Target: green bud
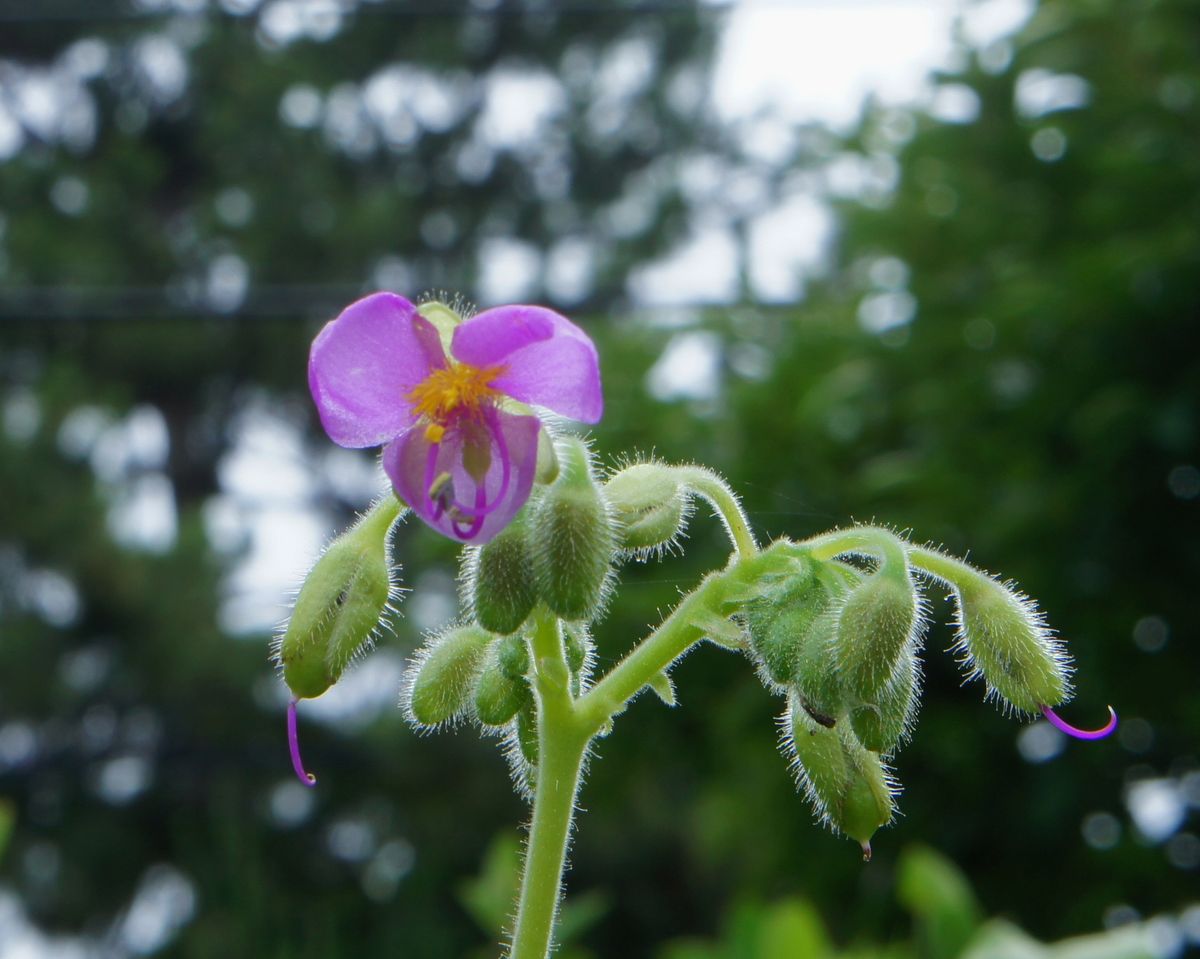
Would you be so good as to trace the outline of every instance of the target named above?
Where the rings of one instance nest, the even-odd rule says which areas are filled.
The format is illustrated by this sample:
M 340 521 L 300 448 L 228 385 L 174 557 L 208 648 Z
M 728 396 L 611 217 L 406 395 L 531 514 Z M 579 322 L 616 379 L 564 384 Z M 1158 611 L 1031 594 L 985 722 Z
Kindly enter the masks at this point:
M 839 617 L 837 638 L 835 646 L 837 666 L 844 686 L 861 699 L 871 701 L 892 676 L 915 625 L 917 605 L 915 589 L 906 568 L 893 569 L 888 563 L 866 578 L 847 596 Z
M 845 722 L 829 728 L 813 720 L 803 708 L 794 703 L 791 712 L 792 742 L 802 783 L 819 816 L 834 828 L 860 843 L 866 859 L 870 857 L 870 839 L 876 830 L 890 821 L 894 812 L 891 787 L 878 755 L 866 749 Z
M 520 709 L 531 702 L 531 692 L 526 677 L 529 667 L 529 654 L 524 638 L 518 635 L 510 635 L 495 643 L 488 655 L 475 688 L 474 700 L 477 716 L 482 723 L 491 726 L 502 726 L 510 722 Z
M 546 429 L 542 428 L 538 433 L 537 457 L 535 471 L 535 483 L 542 485 L 547 485 L 551 483 L 557 478 L 559 471 L 558 458 L 554 448 L 554 443 Z
M 650 462 L 631 465 L 612 476 L 605 485 L 605 495 L 613 511 L 615 527 L 621 548 L 640 557 L 669 548 L 681 534 L 687 522 L 689 499 L 686 490 L 678 481 L 672 468 L 659 463 Z
M 407 696 L 408 710 L 412 719 L 419 725 L 432 726 L 448 721 L 461 713 L 468 705 L 487 650 L 496 637 L 479 626 L 473 624 L 451 628 L 433 640 L 421 653 Z
M 540 597 L 551 611 L 566 620 L 586 620 L 596 615 L 602 603 L 615 545 L 606 505 L 592 477 L 587 448 L 579 439 L 569 438 L 559 446 L 561 473 L 535 507 L 532 520 L 533 567 Z
M 585 624 L 568 622 L 563 624 L 562 630 L 565 656 L 570 676 L 570 691 L 573 697 L 579 696 L 590 672 L 593 642 Z
M 777 574 L 774 583 L 761 598 L 747 606 L 745 614 L 751 648 L 757 656 L 768 679 L 779 686 L 788 686 L 795 676 L 797 655 L 811 629 L 814 620 L 826 607 L 829 596 L 817 574 L 818 562 L 806 554 L 796 554 L 785 569 Z
M 991 690 L 1015 708 L 1028 713 L 1037 713 L 1043 705 L 1052 706 L 1061 702 L 1068 696 L 1067 657 L 1060 641 L 1055 639 L 1045 625 L 1041 614 L 1030 600 L 1013 592 L 995 580 L 980 574 L 958 584 L 960 644 L 975 675 L 982 675 Z
M 916 656 L 909 647 L 902 652 L 894 674 L 879 692 L 874 701 L 861 703 L 849 712 L 852 729 L 867 749 L 882 754 L 890 753 L 901 741 L 911 727 L 917 700 L 919 676 L 919 664 Z
M 519 764 L 519 771 L 522 775 L 527 788 L 531 793 L 537 789 L 536 773 L 538 764 L 539 748 L 536 715 L 536 705 L 532 700 L 517 713 L 514 732 L 517 754 L 514 758 Z
M 471 587 L 471 598 L 475 616 L 480 625 L 494 633 L 505 635 L 516 632 L 527 619 L 537 600 L 537 587 L 532 573 L 529 522 L 530 510 L 525 509 L 502 531 L 484 546 L 468 553 L 467 579 Z
M 813 718 L 823 725 L 832 726 L 844 708 L 846 695 L 834 665 L 834 643 L 837 626 L 837 612 L 828 599 L 827 604 L 811 621 L 807 631 L 798 645 L 795 659 L 791 686 L 800 702 Z
M 286 683 L 296 698 L 311 698 L 323 694 L 340 676 L 353 659 L 370 649 L 377 629 L 388 610 L 392 589 L 387 543 L 388 532 L 403 507 L 390 493 L 329 545 L 305 579 L 284 632 L 274 651 Z
M 859 581 L 859 573 L 839 563 L 818 561 L 805 551 L 792 549 L 787 570 L 773 572 L 774 583 L 760 599 L 747 606 L 745 616 L 752 647 L 760 660 L 765 677 L 776 686 L 791 686 L 811 715 L 831 726 L 843 708 L 844 694 L 834 662 L 834 642 L 837 626 L 837 609 L 848 590 Z

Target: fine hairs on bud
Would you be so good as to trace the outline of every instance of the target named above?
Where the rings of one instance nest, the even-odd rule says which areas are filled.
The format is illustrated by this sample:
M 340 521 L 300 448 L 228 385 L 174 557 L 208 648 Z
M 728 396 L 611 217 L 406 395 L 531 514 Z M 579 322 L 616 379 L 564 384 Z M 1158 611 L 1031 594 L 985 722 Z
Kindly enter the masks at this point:
M 849 711 L 852 728 L 864 746 L 869 750 L 886 756 L 892 754 L 909 736 L 914 725 L 921 684 L 920 661 L 912 645 L 902 651 L 893 674 L 880 690 L 873 701 L 860 703 Z
M 564 620 L 585 621 L 598 616 L 606 596 L 616 547 L 608 506 L 592 474 L 590 451 L 580 438 L 564 437 L 557 446 L 561 472 L 535 506 L 531 520 L 531 539 L 533 568 L 540 597 L 549 609 Z
M 390 494 L 375 504 L 351 528 L 330 543 L 307 576 L 297 596 L 290 619 L 273 645 L 273 656 L 287 685 L 298 699 L 319 696 L 338 680 L 346 668 L 370 649 L 401 593 L 392 580 L 387 536 L 402 507 Z
M 469 547 L 465 550 L 462 571 L 463 593 L 476 619 L 485 629 L 500 635 L 515 633 L 525 622 L 537 601 L 537 586 L 532 569 L 532 551 L 530 535 L 530 517 L 536 506 L 527 505 L 507 527 L 483 547 Z
M 521 709 L 532 701 L 532 694 L 527 678 L 530 660 L 525 638 L 520 635 L 511 635 L 502 638 L 492 645 L 487 653 L 474 690 L 475 715 L 484 726 L 501 727 L 509 723 Z
M 611 509 L 619 546 L 625 555 L 642 562 L 673 552 L 684 534 L 693 509 L 690 491 L 679 479 L 674 468 L 653 460 L 628 464 L 611 475 L 603 488 Z
M 1038 715 L 1043 706 L 1057 705 L 1069 696 L 1070 661 L 1063 644 L 1046 625 L 1044 615 L 1029 598 L 991 578 L 981 575 L 959 587 L 957 616 L 958 640 L 956 650 L 962 654 L 971 679 L 981 675 L 986 680 L 989 692 L 1020 712 Z
M 473 692 L 489 646 L 496 640 L 495 636 L 474 623 L 450 627 L 430 639 L 418 653 L 406 676 L 406 682 L 401 695 L 402 705 L 411 723 L 419 728 L 432 728 L 458 718 L 473 705 Z
M 781 720 L 785 752 L 790 758 L 798 781 L 821 821 L 862 845 L 865 859 L 870 857 L 870 840 L 877 829 L 891 821 L 894 813 L 893 784 L 878 755 L 862 746 L 847 722 L 831 728 L 816 722 L 800 704 L 793 699 Z

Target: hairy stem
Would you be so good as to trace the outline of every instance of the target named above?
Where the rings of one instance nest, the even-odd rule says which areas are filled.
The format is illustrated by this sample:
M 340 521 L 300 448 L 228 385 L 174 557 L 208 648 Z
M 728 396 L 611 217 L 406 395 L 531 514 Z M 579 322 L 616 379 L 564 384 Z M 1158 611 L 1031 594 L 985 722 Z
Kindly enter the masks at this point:
M 597 730 L 625 708 L 626 704 L 661 672 L 697 642 L 704 638 L 705 632 L 700 624 L 715 617 L 725 618 L 721 608 L 726 594 L 729 577 L 736 564 L 724 571 L 710 574 L 697 589 L 687 596 L 661 625 L 637 646 L 595 686 L 576 702 L 576 711 L 591 730 Z
M 755 539 L 739 501 L 728 485 L 714 471 L 698 466 L 678 466 L 673 468 L 680 481 L 709 502 L 722 520 L 732 544 L 739 555 L 748 556 L 758 550 Z
M 862 554 L 876 557 L 885 565 L 897 571 L 903 571 L 907 565 L 905 545 L 894 533 L 880 527 L 861 526 L 824 533 L 797 544 L 810 550 L 815 558 L 825 560 L 849 553 Z
M 535 623 L 531 644 L 534 663 L 534 685 L 537 697 L 538 757 L 533 815 L 525 860 L 515 929 L 510 953 L 511 959 L 544 959 L 550 950 L 583 761 L 591 734 L 580 724 L 569 690 L 569 674 L 562 643 L 560 622 L 543 607 L 534 613 Z

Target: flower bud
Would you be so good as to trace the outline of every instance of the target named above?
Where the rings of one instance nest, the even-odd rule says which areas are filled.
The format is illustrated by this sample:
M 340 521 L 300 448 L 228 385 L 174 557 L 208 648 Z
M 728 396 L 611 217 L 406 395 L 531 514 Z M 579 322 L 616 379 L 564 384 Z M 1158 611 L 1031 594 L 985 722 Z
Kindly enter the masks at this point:
M 893 568 L 888 563 L 866 578 L 850 592 L 840 613 L 835 647 L 837 666 L 844 686 L 861 699 L 871 701 L 892 676 L 916 623 L 917 602 L 914 586 L 906 568 Z
M 518 767 L 518 772 L 530 793 L 537 789 L 537 780 L 536 776 L 539 756 L 539 748 L 536 713 L 536 705 L 531 699 L 517 714 L 514 726 L 515 743 L 517 752 L 513 758 Z
M 529 528 L 529 509 L 524 509 L 510 524 L 483 547 L 468 552 L 467 575 L 475 617 L 481 626 L 495 634 L 506 635 L 516 632 L 528 617 L 537 600 L 537 587 L 532 573 Z
M 870 838 L 878 828 L 891 820 L 894 810 L 891 787 L 878 755 L 866 749 L 845 722 L 830 729 L 814 721 L 804 709 L 794 702 L 791 711 L 791 744 L 794 749 L 799 773 L 807 795 L 819 815 L 834 828 L 861 843 L 865 859 L 870 857 Z
M 477 716 L 482 723 L 491 726 L 502 726 L 510 722 L 521 708 L 531 703 L 531 692 L 526 677 L 529 667 L 529 654 L 524 638 L 518 635 L 510 635 L 501 639 L 491 648 L 475 688 L 474 700 Z
M 795 677 L 797 656 L 811 629 L 814 619 L 824 610 L 829 596 L 817 576 L 817 561 L 806 554 L 798 554 L 790 558 L 786 567 L 771 574 L 774 583 L 763 596 L 746 607 L 745 614 L 751 648 L 757 656 L 768 679 L 779 686 L 788 686 Z
M 486 653 L 496 637 L 477 625 L 471 624 L 451 628 L 433 640 L 420 654 L 406 698 L 409 715 L 417 725 L 432 726 L 448 721 L 461 713 L 469 702 Z
M 763 597 L 747 606 L 745 616 L 752 647 L 758 656 L 767 679 L 775 685 L 792 687 L 809 713 L 827 725 L 832 725 L 843 708 L 843 692 L 834 662 L 834 643 L 837 627 L 837 610 L 843 596 L 860 578 L 855 571 L 839 563 L 814 560 L 806 551 L 792 550 L 788 570 L 775 569 L 770 575 L 776 583 Z
M 659 463 L 635 463 L 612 476 L 604 486 L 605 495 L 613 511 L 614 523 L 621 548 L 642 558 L 654 551 L 669 548 L 681 534 L 688 518 L 688 496 L 672 468 Z
M 580 439 L 569 438 L 560 445 L 560 475 L 548 488 L 533 512 L 531 537 L 534 569 L 540 597 L 551 611 L 566 620 L 587 620 L 597 613 L 602 602 L 615 546 L 606 505 L 592 477 L 587 449 Z
M 389 494 L 327 548 L 304 581 L 288 623 L 275 648 L 275 656 L 288 686 L 297 699 L 320 696 L 337 680 L 350 662 L 370 648 L 377 628 L 387 611 L 392 589 L 386 537 L 402 506 Z
M 852 729 L 866 748 L 876 753 L 887 754 L 894 750 L 911 728 L 916 707 L 919 683 L 919 661 L 910 647 L 902 651 L 893 675 L 872 702 L 864 702 L 849 711 Z
M 991 691 L 1019 710 L 1037 714 L 1043 706 L 1054 706 L 1068 696 L 1068 659 L 1061 643 L 1052 636 L 1035 604 L 988 577 L 980 574 L 958 584 L 959 622 L 959 644 L 975 674 L 983 676 Z

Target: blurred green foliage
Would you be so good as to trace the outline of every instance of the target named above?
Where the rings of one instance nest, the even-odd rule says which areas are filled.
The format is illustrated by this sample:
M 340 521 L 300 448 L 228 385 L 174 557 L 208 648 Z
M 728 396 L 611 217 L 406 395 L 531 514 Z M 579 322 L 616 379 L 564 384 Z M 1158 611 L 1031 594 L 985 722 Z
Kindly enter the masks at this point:
M 777 750 L 772 703 L 742 661 L 706 648 L 676 670 L 677 710 L 646 696 L 618 724 L 589 770 L 567 891 L 580 908 L 574 954 L 670 957 L 800 955 L 1122 956 L 1120 941 L 1076 941 L 1128 907 L 1146 916 L 1187 908 L 1198 861 L 1195 583 L 1200 577 L 1200 361 L 1193 343 L 1200 303 L 1200 13 L 1194 0 L 1047 0 L 1013 40 L 962 52 L 961 68 L 934 79 L 979 108 L 965 121 L 869 103 L 849 134 L 800 130 L 794 154 L 767 169 L 715 122 L 703 94 L 720 19 L 717 11 L 670 4 L 574 10 L 370 5 L 340 15 L 332 34 L 271 40 L 260 12 L 179 14 L 11 18 L 0 31 L 3 88 L 66 68 L 72 51 L 104 49 L 107 63 L 79 83 L 96 105 L 94 138 L 77 141 L 31 125 L 23 148 L 0 167 L 0 793 L 16 812 L 0 879 L 38 929 L 128 946 L 132 902 L 171 866 L 192 891 L 158 945 L 167 956 L 482 955 L 505 913 L 503 865 L 526 809 L 512 794 L 495 745 L 465 734 L 420 740 L 392 709 L 306 727 L 306 759 L 322 780 L 309 801 L 290 791 L 281 707 L 263 636 L 231 637 L 219 617 L 237 555 L 214 545 L 213 522 L 247 410 L 269 409 L 310 477 L 302 499 L 335 529 L 364 503 L 338 479 L 304 391 L 306 346 L 318 325 L 360 291 L 390 283 L 475 290 L 497 240 L 515 236 L 544 255 L 568 238 L 594 251 L 591 283 L 563 297 L 542 269 L 530 294 L 580 318 L 602 349 L 608 410 L 594 438 L 609 458 L 634 449 L 710 464 L 731 478 L 761 534 L 801 536 L 860 518 L 908 529 L 1022 583 L 1072 644 L 1083 724 L 1113 701 L 1126 721 L 1120 740 L 1027 762 L 1014 744 L 1020 729 L 959 688 L 945 627 L 930 632 L 921 725 L 899 761 L 904 819 L 878 837 L 873 864 L 813 825 Z M 762 178 L 766 210 L 799 178 L 815 191 L 834 162 L 863 173 L 863 187 L 836 200 L 839 230 L 825 270 L 798 304 L 739 303 L 695 311 L 685 331 L 628 302 L 626 279 L 723 200 L 684 195 L 678 172 L 696 154 Z M 450 113 L 333 128 L 282 123 L 281 102 L 308 84 L 326 107 L 391 66 L 414 67 L 453 91 Z M 720 538 L 698 514 L 683 558 L 629 570 L 597 639 L 602 665 L 619 655 L 722 555 Z M 559 82 L 566 109 L 526 141 L 476 150 L 490 79 L 509 69 Z M 654 398 L 645 375 L 676 337 L 701 331 L 719 343 L 719 381 L 709 399 Z M 109 513 L 144 480 L 166 477 L 179 521 L 162 552 L 116 543 Z M 100 441 L 147 408 L 159 412 L 169 440 L 165 463 L 124 460 Z M 624 43 L 649 50 L 649 78 L 625 101 L 605 101 L 600 66 Z M 432 567 L 453 574 L 451 547 L 406 525 L 395 542 L 407 586 Z M 1086 103 L 1018 110 L 1021 85 L 1048 74 L 1082 81 Z M 183 90 L 164 100 L 138 56 L 164 40 L 187 65 Z M 1181 810 L 1164 834 L 1143 837 L 1130 820 L 1138 787 Z M 419 645 L 411 613 L 384 654 Z M 1007 915 L 1048 948 L 980 915 Z

